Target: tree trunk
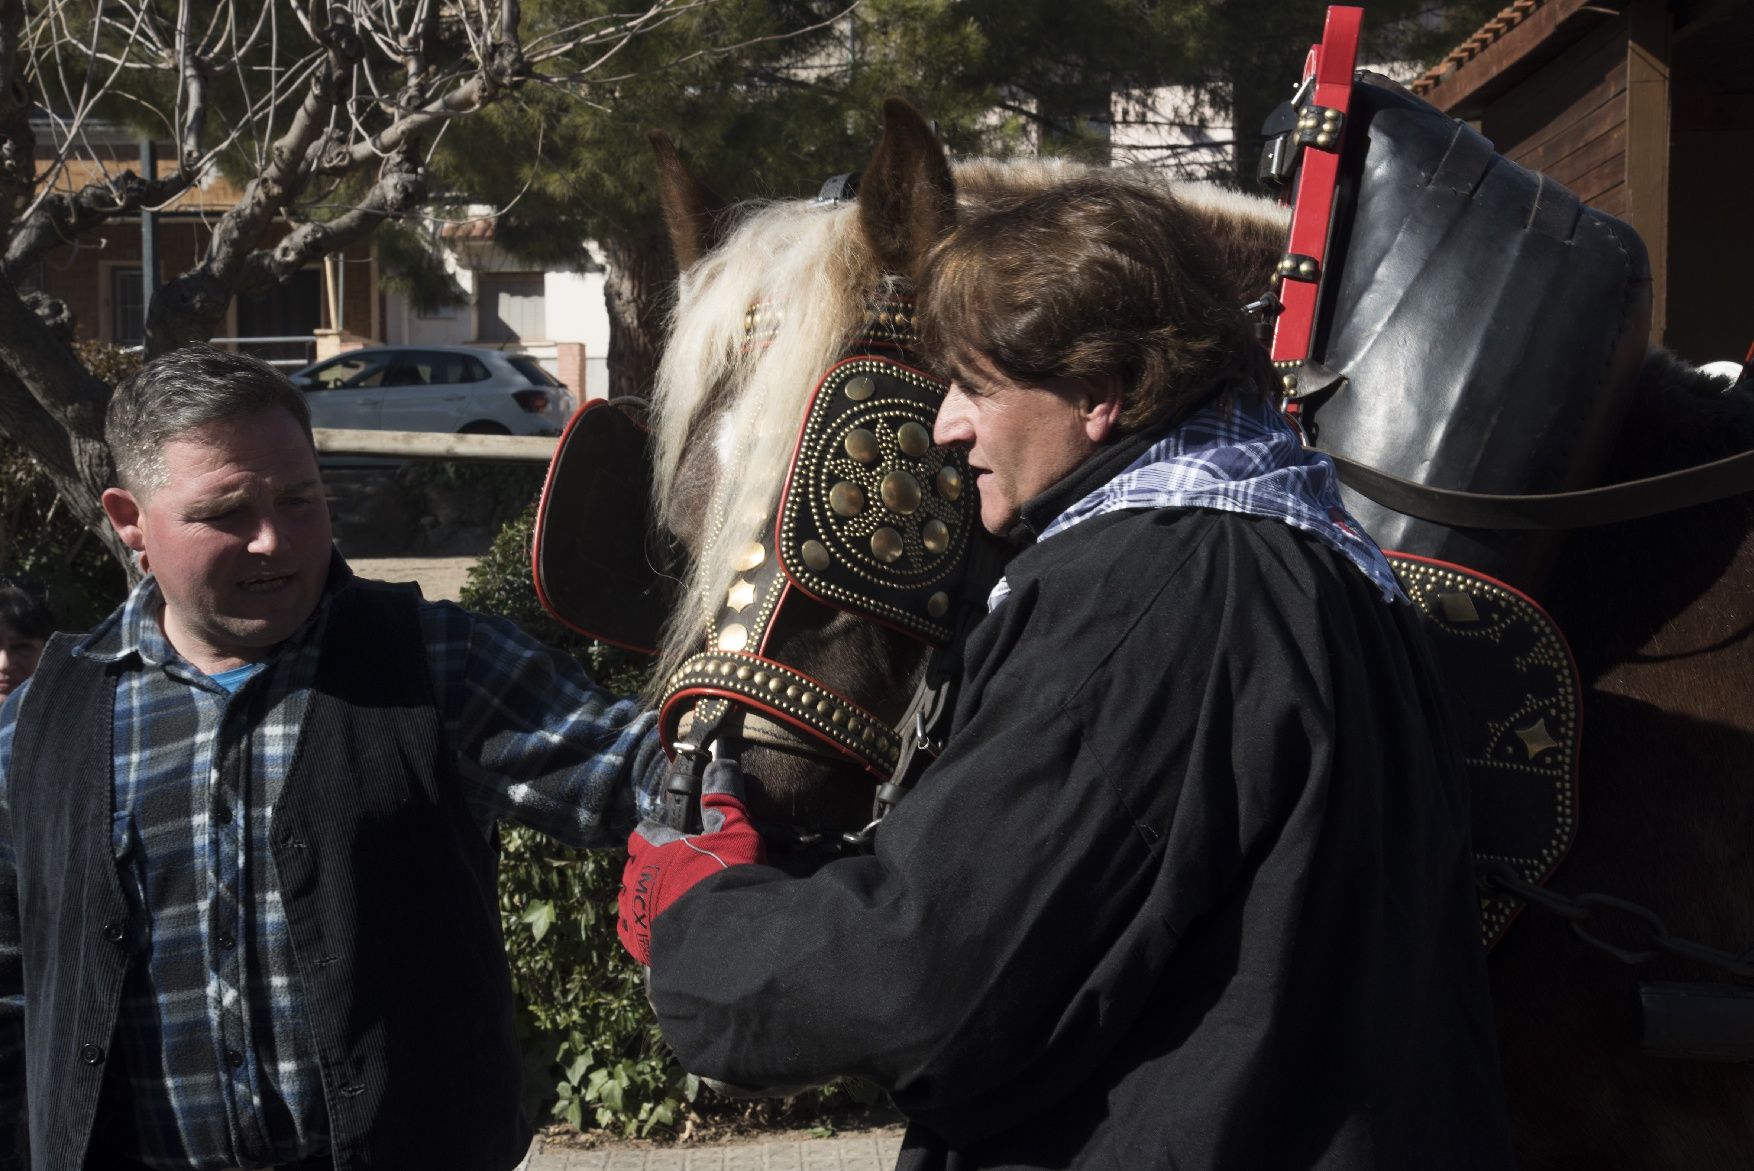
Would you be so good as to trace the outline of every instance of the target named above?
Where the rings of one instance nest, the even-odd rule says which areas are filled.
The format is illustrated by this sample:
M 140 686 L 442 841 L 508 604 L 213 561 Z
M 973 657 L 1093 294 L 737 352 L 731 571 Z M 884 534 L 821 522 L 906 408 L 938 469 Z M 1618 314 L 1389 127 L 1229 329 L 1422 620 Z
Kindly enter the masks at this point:
M 632 396 L 649 399 L 653 390 L 657 365 L 663 342 L 665 321 L 677 273 L 669 248 L 660 236 L 651 235 L 631 240 L 611 239 L 601 242 L 607 261 L 605 298 L 610 324 L 608 363 L 610 397 Z

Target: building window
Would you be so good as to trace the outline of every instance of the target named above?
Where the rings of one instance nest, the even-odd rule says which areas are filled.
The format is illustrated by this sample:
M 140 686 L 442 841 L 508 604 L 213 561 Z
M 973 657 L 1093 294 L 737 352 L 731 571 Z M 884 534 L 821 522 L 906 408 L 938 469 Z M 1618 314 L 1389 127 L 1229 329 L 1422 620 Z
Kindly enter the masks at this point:
M 478 275 L 479 340 L 491 342 L 513 342 L 545 339 L 547 335 L 543 273 L 482 273 Z
M 117 267 L 111 268 L 111 342 L 124 346 L 141 345 L 144 341 L 145 297 L 143 287 L 143 270 L 139 267 Z

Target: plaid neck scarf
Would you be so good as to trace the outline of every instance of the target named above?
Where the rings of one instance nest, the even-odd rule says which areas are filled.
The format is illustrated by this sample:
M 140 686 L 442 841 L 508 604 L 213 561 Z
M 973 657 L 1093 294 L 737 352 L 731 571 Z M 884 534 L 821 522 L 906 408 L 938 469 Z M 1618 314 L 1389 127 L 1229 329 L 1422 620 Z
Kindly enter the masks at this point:
M 1326 455 L 1303 446 L 1295 430 L 1271 404 L 1235 395 L 1227 405 L 1209 404 L 1168 433 L 1119 474 L 1066 509 L 1042 530 L 1038 540 L 1045 540 L 1085 520 L 1115 511 L 1154 508 L 1206 508 L 1279 520 L 1308 533 L 1343 555 L 1377 586 L 1386 601 L 1407 600 L 1381 550 L 1342 505 L 1335 466 Z M 1009 583 L 1002 577 L 988 596 L 989 612 L 1009 595 Z

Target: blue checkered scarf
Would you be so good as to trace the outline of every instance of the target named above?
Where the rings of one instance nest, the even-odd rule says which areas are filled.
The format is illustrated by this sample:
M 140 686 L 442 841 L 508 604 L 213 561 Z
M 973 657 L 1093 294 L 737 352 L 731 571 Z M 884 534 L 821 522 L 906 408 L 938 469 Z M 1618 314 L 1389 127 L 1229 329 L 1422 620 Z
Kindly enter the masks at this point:
M 1407 600 L 1381 550 L 1342 505 L 1336 469 L 1328 456 L 1303 446 L 1296 431 L 1275 408 L 1250 396 L 1223 396 L 1230 401 L 1210 404 L 1170 431 L 1122 472 L 1061 513 L 1043 529 L 1038 539 L 1043 541 L 1087 519 L 1119 510 L 1155 508 L 1205 508 L 1276 519 L 1308 533 L 1341 553 L 1378 587 L 1386 601 Z M 1009 595 L 1008 582 L 1002 577 L 988 596 L 989 612 Z

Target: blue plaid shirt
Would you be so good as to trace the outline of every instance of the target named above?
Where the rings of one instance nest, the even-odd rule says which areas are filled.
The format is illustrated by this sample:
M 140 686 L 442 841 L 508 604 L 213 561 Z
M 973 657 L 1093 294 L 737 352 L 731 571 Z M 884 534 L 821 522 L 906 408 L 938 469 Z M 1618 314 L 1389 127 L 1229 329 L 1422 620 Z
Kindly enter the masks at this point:
M 324 1154 L 329 1146 L 322 1088 L 269 845 L 270 821 L 308 705 L 329 608 L 326 602 L 234 695 L 176 655 L 160 630 L 158 585 L 148 577 L 120 609 L 75 647 L 73 655 L 122 666 L 114 720 L 112 845 L 125 881 L 149 918 L 149 949 L 129 968 L 115 1044 L 128 1076 L 132 1117 L 98 1138 L 154 1168 L 220 1168 L 274 1165 Z M 620 845 L 636 817 L 654 808 L 664 769 L 653 716 L 598 689 L 571 659 L 548 650 L 507 621 L 428 601 L 418 608 L 433 688 L 466 790 L 463 795 L 484 836 L 507 819 L 579 846 Z M 22 992 L 15 977 L 0 985 L 0 1166 L 12 1148 L 23 1095 Z M 0 899 L 0 974 L 19 972 L 20 927 L 15 904 Z M 215 794 L 224 752 L 249 752 L 248 779 L 242 794 Z M 28 684 L 0 708 L 0 804 L 16 721 Z M 346 587 L 352 576 L 337 557 L 325 598 Z M 0 836 L 0 868 L 15 869 L 13 844 Z
M 1036 540 L 1045 540 L 1091 517 L 1125 509 L 1206 508 L 1279 520 L 1310 534 L 1344 555 L 1391 601 L 1407 599 L 1380 549 L 1342 505 L 1335 466 L 1326 455 L 1303 446 L 1297 432 L 1276 408 L 1251 396 L 1235 395 L 1200 409 L 1154 444 L 1122 472 L 1066 509 L 1043 528 Z M 1009 594 L 1009 583 L 1002 577 L 989 593 L 988 610 L 995 609 Z

